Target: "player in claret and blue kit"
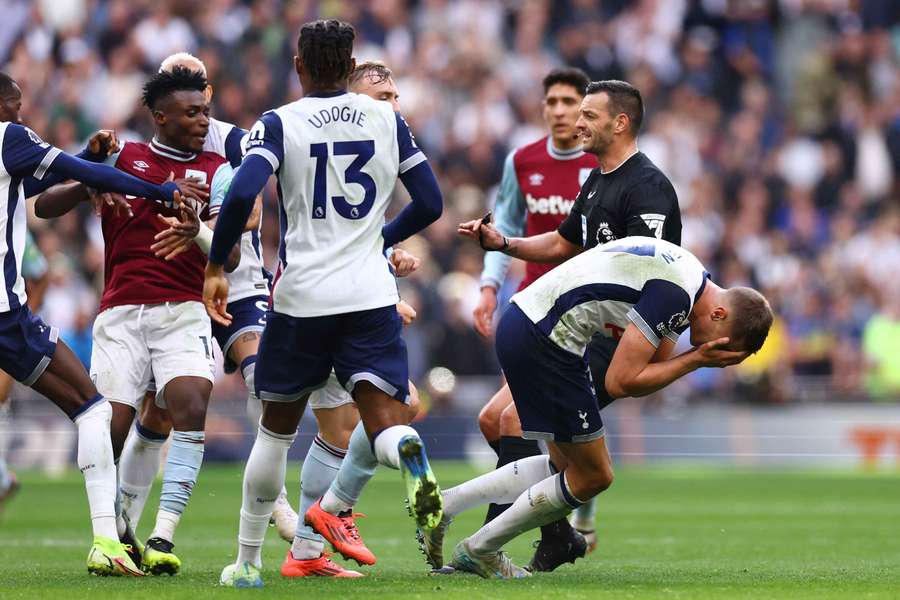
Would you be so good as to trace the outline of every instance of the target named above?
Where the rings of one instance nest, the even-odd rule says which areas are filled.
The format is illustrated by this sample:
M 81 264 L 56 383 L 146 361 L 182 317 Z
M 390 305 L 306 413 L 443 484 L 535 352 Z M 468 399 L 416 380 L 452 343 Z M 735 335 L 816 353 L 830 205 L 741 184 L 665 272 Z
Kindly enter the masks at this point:
M 419 527 L 428 531 L 439 523 L 442 512 L 439 487 L 427 461 L 423 441 L 407 423 L 408 365 L 396 304 L 400 298 L 383 250 L 419 231 L 441 216 L 442 196 L 426 158 L 415 144 L 404 120 L 389 104 L 347 92 L 347 81 L 355 63 L 352 57 L 354 31 L 351 25 L 333 20 L 308 23 L 301 29 L 295 66 L 304 91 L 304 98 L 264 114 L 251 130 L 244 159 L 219 214 L 204 287 L 204 301 L 212 318 L 227 324 L 226 302 L 229 286 L 222 270 L 229 250 L 237 240 L 253 207 L 253 200 L 273 173 L 277 176 L 282 237 L 267 323 L 260 345 L 256 369 L 256 390 L 264 405 L 258 434 L 246 466 L 237 561 L 223 570 L 221 583 L 234 586 L 260 586 L 260 552 L 274 502 L 283 484 L 286 458 L 310 392 L 326 385 L 332 367 L 340 383 L 353 394 L 378 463 L 403 471 L 411 511 Z M 384 214 L 398 178 L 413 198 L 391 223 L 384 225 Z M 292 558 L 289 554 L 281 573 L 290 575 Z
M 9 76 L 0 73 L 0 209 L 0 222 L 6 233 L 0 241 L 0 254 L 4 267 L 5 292 L 0 295 L 0 368 L 20 382 L 48 397 L 74 421 L 78 431 L 78 465 L 85 479 L 94 537 L 94 542 L 87 560 L 88 571 L 100 575 L 142 575 L 118 539 L 115 516 L 116 478 L 110 434 L 111 406 L 94 386 L 77 357 L 58 336 L 58 330 L 46 324 L 29 310 L 22 271 L 26 232 L 25 199 L 63 180 L 76 179 L 95 187 L 173 203 L 180 201 L 179 187 L 170 181 L 159 184 L 146 182 L 107 166 L 73 157 L 42 141 L 34 132 L 18 123 L 18 112 L 21 105 L 21 90 Z M 96 161 L 104 160 L 106 153 L 87 150 L 80 155 Z

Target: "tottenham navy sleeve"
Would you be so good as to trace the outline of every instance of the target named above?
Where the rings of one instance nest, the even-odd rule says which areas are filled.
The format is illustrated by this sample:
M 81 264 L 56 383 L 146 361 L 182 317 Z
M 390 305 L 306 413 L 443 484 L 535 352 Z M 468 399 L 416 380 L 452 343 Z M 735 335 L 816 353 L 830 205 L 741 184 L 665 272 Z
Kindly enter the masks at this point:
M 168 182 L 160 186 L 139 179 L 106 165 L 92 163 L 67 154 L 43 141 L 31 130 L 16 124 L 10 124 L 5 132 L 2 151 L 4 164 L 9 173 L 21 177 L 32 177 L 37 180 L 42 180 L 49 172 L 66 179 L 72 179 L 86 183 L 93 187 L 157 200 L 172 201 L 174 192 L 178 189 L 174 183 Z
M 236 126 L 231 129 L 226 137 L 224 145 L 226 158 L 232 167 L 236 168 L 240 165 L 243 158 L 243 149 L 241 143 L 242 138 L 249 132 Z
M 410 195 L 411 201 L 392 221 L 384 226 L 383 233 L 385 247 L 389 247 L 414 235 L 438 219 L 442 213 L 443 205 L 441 192 L 433 172 L 424 154 L 417 146 L 406 122 L 400 114 L 396 112 L 397 126 L 397 137 L 399 153 L 399 176 Z

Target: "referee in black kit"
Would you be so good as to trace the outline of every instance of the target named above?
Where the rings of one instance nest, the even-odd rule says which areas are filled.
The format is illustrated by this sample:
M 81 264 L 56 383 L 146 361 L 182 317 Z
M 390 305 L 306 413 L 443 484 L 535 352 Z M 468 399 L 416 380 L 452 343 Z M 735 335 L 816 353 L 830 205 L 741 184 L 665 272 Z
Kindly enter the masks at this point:
M 614 80 L 589 83 L 576 126 L 585 152 L 596 155 L 600 166 L 593 170 L 581 189 L 570 214 L 556 231 L 525 238 L 506 238 L 489 223 L 489 217 L 460 224 L 458 233 L 479 242 L 485 250 L 500 251 L 510 256 L 527 261 L 559 263 L 599 244 L 629 236 L 655 237 L 680 245 L 682 227 L 678 200 L 671 182 L 637 147 L 637 136 L 643 120 L 643 102 L 639 91 L 627 82 Z M 615 348 L 615 340 L 596 335 L 589 346 L 591 373 L 600 409 L 613 402 L 604 386 L 605 376 Z M 548 546 L 546 560 L 551 569 L 576 557 Z M 579 515 L 575 523 L 577 530 L 595 539 L 592 514 Z M 542 558 L 539 546 L 534 560 Z

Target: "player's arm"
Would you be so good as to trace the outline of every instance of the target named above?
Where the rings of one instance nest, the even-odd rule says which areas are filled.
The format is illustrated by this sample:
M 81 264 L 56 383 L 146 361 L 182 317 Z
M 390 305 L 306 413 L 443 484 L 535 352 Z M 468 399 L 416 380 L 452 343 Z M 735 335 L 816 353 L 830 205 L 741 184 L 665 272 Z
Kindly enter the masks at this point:
M 244 157 L 244 151 L 243 140 L 249 136 L 249 132 L 234 125 L 226 137 L 224 145 L 225 149 L 225 156 L 236 173 Z M 256 199 L 253 210 L 245 226 L 245 231 L 252 231 L 258 228 L 261 220 L 262 210 L 262 195 L 259 194 Z M 208 221 L 206 222 L 213 229 L 215 219 L 211 219 L 212 223 Z
M 55 174 L 65 179 L 75 179 L 98 189 L 109 190 L 151 199 L 174 202 L 179 198 L 181 190 L 172 180 L 159 185 L 147 182 L 103 164 L 95 164 L 65 153 L 60 150 L 45 143 L 35 134 L 23 126 L 16 124 L 9 124 L 3 138 L 2 152 L 5 166 L 10 174 L 25 178 L 30 176 L 39 181 L 49 174 Z
M 87 186 L 79 182 L 73 182 L 56 185 L 40 193 L 35 202 L 35 215 L 40 218 L 46 219 L 59 217 L 69 212 L 82 202 L 88 200 L 89 196 Z
M 479 219 L 459 224 L 458 233 L 463 236 L 479 242 L 485 250 L 501 252 L 509 256 L 530 262 L 553 263 L 560 263 L 578 254 L 583 250 L 582 246 L 573 243 L 564 237 L 557 231 L 548 232 L 534 236 L 509 238 L 501 233 L 490 223 L 483 219 Z
M 226 326 L 230 324 L 231 318 L 226 311 L 228 291 L 228 284 L 222 268 L 229 254 L 242 235 L 256 198 L 260 193 L 271 175 L 277 172 L 284 158 L 283 134 L 281 121 L 276 112 L 268 112 L 262 116 L 252 129 L 246 140 L 247 151 L 239 168 L 233 178 L 219 211 L 207 265 L 203 294 L 203 299 L 207 312 L 213 320 Z
M 424 229 L 439 218 L 443 209 L 443 201 L 441 192 L 433 172 L 424 154 L 417 146 L 404 119 L 399 113 L 395 113 L 397 125 L 397 138 L 399 157 L 399 177 L 410 196 L 411 202 L 390 222 L 383 227 L 384 248 L 389 247 L 406 239 Z
M 458 227 L 458 233 L 465 237 L 478 241 L 483 249 L 497 251 L 512 257 L 530 262 L 553 263 L 560 263 L 582 252 L 586 244 L 581 232 L 586 229 L 582 222 L 585 218 L 582 212 L 584 197 L 591 181 L 590 177 L 582 188 L 570 214 L 556 231 L 528 237 L 510 237 L 505 235 L 494 226 L 487 217 L 482 219 L 461 223 Z
M 99 130 L 89 139 L 86 147 L 75 157 L 94 163 L 104 162 L 109 156 L 119 151 L 119 143 L 114 130 Z M 40 193 L 53 186 L 66 180 L 64 176 L 54 173 L 49 173 L 39 180 L 28 176 L 23 182 L 25 197 L 29 198 Z
M 496 230 L 509 237 L 520 237 L 524 235 L 526 219 L 526 205 L 516 176 L 514 158 L 516 151 L 512 151 L 506 158 L 493 212 Z M 484 259 L 484 265 L 480 283 L 480 299 L 473 312 L 475 330 L 484 337 L 490 336 L 492 332 L 493 315 L 497 305 L 497 292 L 506 278 L 512 257 L 500 252 L 486 252 Z
M 507 156 L 504 166 L 501 180 L 493 212 L 494 226 L 498 231 L 509 238 L 524 236 L 526 218 L 525 201 L 521 191 L 515 171 L 514 151 Z M 489 288 L 495 291 L 500 287 L 505 279 L 512 257 L 502 253 L 492 252 L 485 254 L 483 271 L 481 277 L 481 289 Z
M 644 285 L 640 298 L 627 315 L 630 321 L 617 346 L 605 378 L 605 386 L 608 393 L 615 398 L 626 396 L 643 396 L 661 389 L 686 374 L 699 368 L 711 366 L 722 367 L 739 362 L 747 357 L 747 353 L 724 350 L 729 340 L 725 338 L 712 341 L 673 358 L 669 358 L 680 333 L 687 327 L 687 318 L 692 306 L 690 297 L 684 289 L 672 282 L 658 279 L 652 279 Z

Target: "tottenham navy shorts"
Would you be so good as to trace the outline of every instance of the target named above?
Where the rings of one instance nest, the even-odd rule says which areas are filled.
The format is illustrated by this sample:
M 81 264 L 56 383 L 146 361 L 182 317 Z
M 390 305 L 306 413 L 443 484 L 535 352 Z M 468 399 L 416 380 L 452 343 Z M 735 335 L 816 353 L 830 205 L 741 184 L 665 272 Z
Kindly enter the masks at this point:
M 504 314 L 497 329 L 496 340 L 497 354 L 518 412 L 524 438 L 563 442 L 586 442 L 602 437 L 604 430 L 587 361 L 583 358 L 560 348 L 544 335 L 515 304 L 511 304 Z
M 340 384 L 350 392 L 358 381 L 367 381 L 399 401 L 406 402 L 408 391 L 408 368 L 406 347 L 401 335 L 402 323 L 394 305 L 357 312 L 315 317 L 293 317 L 269 310 L 260 345 L 255 370 L 255 384 L 258 397 L 267 401 L 291 402 L 325 385 L 333 368 Z
M 22 384 L 30 386 L 44 373 L 56 350 L 59 329 L 47 325 L 26 306 L 0 313 L 0 368 Z
M 212 320 L 212 335 L 217 341 L 224 357 L 224 369 L 226 373 L 233 373 L 239 366 L 228 356 L 231 345 L 243 334 L 249 332 L 262 332 L 265 327 L 269 300 L 267 295 L 260 295 L 246 298 L 229 303 L 226 310 L 232 317 L 232 324 L 226 327 Z

